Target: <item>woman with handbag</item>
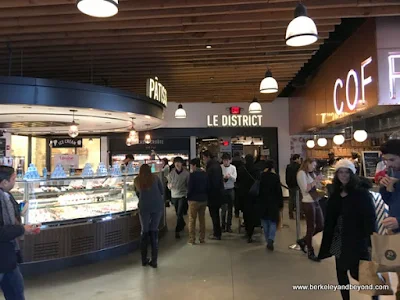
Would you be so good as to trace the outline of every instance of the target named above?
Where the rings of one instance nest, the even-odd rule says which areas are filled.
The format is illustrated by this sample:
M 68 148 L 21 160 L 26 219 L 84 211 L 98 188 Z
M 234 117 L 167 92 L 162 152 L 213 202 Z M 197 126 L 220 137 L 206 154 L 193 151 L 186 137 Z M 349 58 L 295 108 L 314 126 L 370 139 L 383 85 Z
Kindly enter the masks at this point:
M 297 181 L 302 194 L 302 204 L 306 219 L 307 228 L 307 232 L 305 237 L 297 241 L 303 252 L 308 254 L 308 258 L 313 261 L 317 262 L 321 261 L 316 256 L 312 244 L 312 237 L 323 230 L 324 218 L 319 202 L 320 198 L 322 198 L 317 191 L 317 188 L 321 185 L 322 176 L 316 176 L 315 171 L 317 164 L 315 160 L 308 158 L 307 157 L 302 164 L 297 175 Z M 307 253 L 305 249 L 307 245 Z
M 356 169 L 353 163 L 349 160 L 344 159 L 338 162 L 335 166 L 335 176 L 333 182 L 333 192 L 328 202 L 326 220 L 322 243 L 318 258 L 323 259 L 333 256 L 336 258 L 336 265 L 337 277 L 339 285 L 347 285 L 350 283 L 348 275 L 348 271 L 355 280 L 359 280 L 359 267 L 361 259 L 367 261 L 370 259 L 370 236 L 376 229 L 375 207 L 373 201 L 372 196 L 368 190 L 360 181 L 356 173 Z M 341 290 L 342 300 L 350 300 L 350 290 Z M 371 299 L 378 299 L 375 295 Z

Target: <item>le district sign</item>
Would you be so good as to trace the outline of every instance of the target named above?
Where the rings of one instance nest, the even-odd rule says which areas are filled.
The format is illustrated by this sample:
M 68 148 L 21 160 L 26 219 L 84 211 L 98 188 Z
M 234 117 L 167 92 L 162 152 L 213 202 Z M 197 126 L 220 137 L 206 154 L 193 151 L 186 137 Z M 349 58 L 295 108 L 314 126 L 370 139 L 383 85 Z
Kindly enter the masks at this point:
M 156 100 L 161 103 L 166 107 L 167 107 L 168 97 L 166 88 L 159 82 L 158 81 L 158 76 L 153 79 L 151 78 L 147 79 L 146 90 L 146 96 L 155 100 Z
M 207 115 L 207 127 L 262 127 L 262 115 Z

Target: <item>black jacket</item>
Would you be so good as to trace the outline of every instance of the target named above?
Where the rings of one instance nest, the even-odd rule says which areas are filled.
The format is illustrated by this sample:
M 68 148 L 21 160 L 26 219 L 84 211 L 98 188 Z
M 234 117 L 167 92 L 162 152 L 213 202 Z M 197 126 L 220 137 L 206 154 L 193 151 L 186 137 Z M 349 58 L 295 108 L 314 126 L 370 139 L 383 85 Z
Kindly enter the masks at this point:
M 297 174 L 299 170 L 300 166 L 301 165 L 295 162 L 293 162 L 288 165 L 287 164 L 286 173 L 286 183 L 289 188 L 298 188 L 297 178 Z
M 9 272 L 15 269 L 18 263 L 22 263 L 20 252 L 17 253 L 14 246 L 13 241 L 24 234 L 24 227 L 21 225 L 4 225 L 2 207 L 0 203 L 0 273 L 4 273 Z M 14 209 L 16 213 L 16 220 L 21 221 L 19 206 L 15 200 L 10 194 L 10 198 L 14 205 Z
M 224 192 L 224 186 L 222 169 L 220 165 L 217 160 L 211 159 L 207 164 L 206 171 L 208 179 L 208 206 L 220 206 L 222 203 Z
M 199 170 L 190 174 L 189 180 L 188 195 L 187 197 L 189 201 L 206 202 L 208 201 L 208 178 L 206 172 Z
M 350 194 L 343 202 L 339 192 L 335 191 L 328 200 L 323 238 L 319 254 L 319 259 L 324 259 L 332 256 L 330 251 L 336 225 L 339 216 L 343 215 L 342 247 L 340 259 L 345 263 L 350 265 L 362 260 L 370 260 L 368 248 L 371 246 L 370 237 L 375 230 L 376 223 L 375 210 L 372 197 L 368 190 L 359 187 L 348 193 Z
M 269 220 L 274 222 L 278 222 L 280 217 L 280 211 L 283 207 L 283 197 L 280 179 L 279 175 L 269 171 L 265 172 L 261 175 L 260 187 L 260 191 L 259 196 L 257 200 L 257 210 L 259 213 L 260 218 Z

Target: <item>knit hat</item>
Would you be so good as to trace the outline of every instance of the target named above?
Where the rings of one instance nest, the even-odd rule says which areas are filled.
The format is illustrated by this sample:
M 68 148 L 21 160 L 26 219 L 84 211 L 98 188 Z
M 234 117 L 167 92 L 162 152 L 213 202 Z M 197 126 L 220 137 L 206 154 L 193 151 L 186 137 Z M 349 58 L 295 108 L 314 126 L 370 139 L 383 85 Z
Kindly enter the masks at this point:
M 352 174 L 356 174 L 356 169 L 354 163 L 347 159 L 343 159 L 339 161 L 338 161 L 335 166 L 335 170 L 337 171 L 342 168 L 345 168 L 350 170 L 354 173 Z

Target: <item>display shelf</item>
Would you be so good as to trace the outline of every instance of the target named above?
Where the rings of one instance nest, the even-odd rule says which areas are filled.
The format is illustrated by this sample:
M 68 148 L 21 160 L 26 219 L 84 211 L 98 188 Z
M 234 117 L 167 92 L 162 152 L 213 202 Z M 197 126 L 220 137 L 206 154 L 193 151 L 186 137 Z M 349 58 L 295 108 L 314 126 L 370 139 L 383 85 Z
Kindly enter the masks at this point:
M 49 196 L 49 197 L 53 196 L 57 196 L 67 194 L 80 193 L 84 192 L 87 194 L 89 194 L 91 192 L 95 193 L 104 192 L 115 191 L 117 190 L 122 191 L 123 189 L 123 187 L 117 188 L 111 187 L 109 188 L 89 189 L 72 189 L 67 191 L 51 192 L 37 192 L 39 193 L 31 192 L 30 191 L 29 196 L 37 196 L 35 197 L 42 196 Z

